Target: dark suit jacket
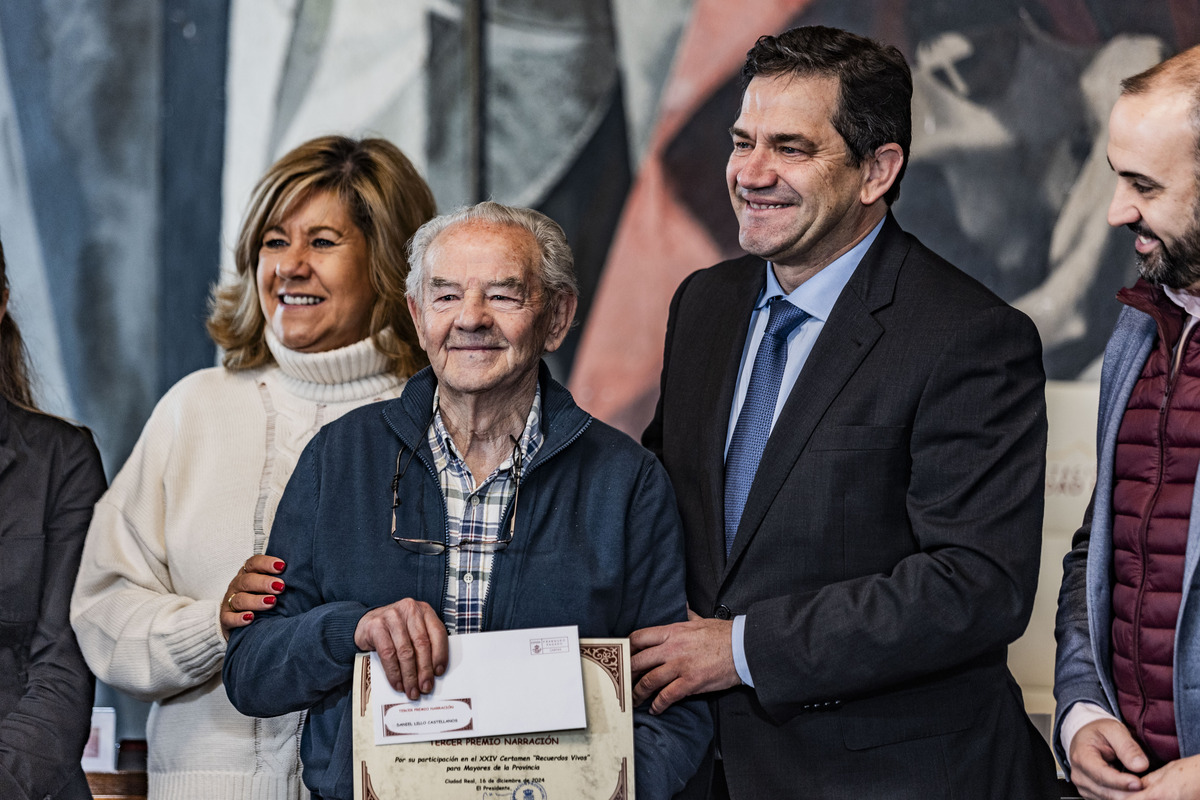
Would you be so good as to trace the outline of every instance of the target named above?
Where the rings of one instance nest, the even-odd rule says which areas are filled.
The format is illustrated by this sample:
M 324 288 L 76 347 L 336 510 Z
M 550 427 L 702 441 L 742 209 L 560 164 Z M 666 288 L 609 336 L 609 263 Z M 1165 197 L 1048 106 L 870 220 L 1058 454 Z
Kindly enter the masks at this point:
M 91 797 L 79 760 L 89 735 L 94 683 L 69 624 L 68 609 L 92 510 L 106 486 L 99 455 L 89 432 L 54 417 L 22 410 L 0 398 L 0 799 L 73 800 Z
M 1046 428 L 1040 341 L 1031 321 L 903 232 L 891 216 L 838 299 L 778 419 L 756 475 L 728 561 L 723 546 L 723 450 L 738 368 L 754 302 L 765 278 L 763 260 L 747 257 L 694 273 L 682 283 L 671 304 L 659 406 L 643 442 L 661 457 L 674 483 L 686 532 L 688 598 L 696 613 L 723 618 L 746 614 L 745 648 L 755 688 L 739 687 L 713 697 L 718 741 L 732 798 L 1055 797 L 1053 759 L 1024 714 L 1019 691 L 1006 668 L 1006 646 L 1023 632 L 1032 609 L 1040 556 Z

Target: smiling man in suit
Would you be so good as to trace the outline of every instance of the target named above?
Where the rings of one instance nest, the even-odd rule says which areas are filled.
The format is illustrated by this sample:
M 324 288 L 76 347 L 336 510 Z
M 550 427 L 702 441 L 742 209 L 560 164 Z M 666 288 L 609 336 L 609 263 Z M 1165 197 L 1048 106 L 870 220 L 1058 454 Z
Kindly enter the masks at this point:
M 743 70 L 746 83 L 726 175 L 746 257 L 697 272 L 683 282 L 671 303 L 659 405 L 643 442 L 660 456 L 673 482 L 686 528 L 689 621 L 635 632 L 636 698 L 660 712 L 688 695 L 707 694 L 718 722 L 712 764 L 690 787 L 698 797 L 845 798 L 1057 797 L 1051 753 L 1024 713 L 1021 695 L 1006 666 L 1006 646 L 1023 632 L 1032 609 L 1039 563 L 1046 428 L 1041 347 L 1030 320 L 904 232 L 888 211 L 898 196 L 911 138 L 911 75 L 900 51 L 841 30 L 809 26 L 758 39 Z

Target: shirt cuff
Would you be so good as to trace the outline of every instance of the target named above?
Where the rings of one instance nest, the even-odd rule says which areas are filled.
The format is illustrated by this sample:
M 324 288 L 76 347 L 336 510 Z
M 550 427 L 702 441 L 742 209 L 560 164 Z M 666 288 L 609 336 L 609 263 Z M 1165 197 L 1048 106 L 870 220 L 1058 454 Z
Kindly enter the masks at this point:
M 733 618 L 732 637 L 732 646 L 735 669 L 742 683 L 753 688 L 754 685 L 746 658 L 744 646 L 744 634 L 746 619 L 746 615 L 738 615 Z
M 1084 701 L 1073 704 L 1061 722 L 1059 737 L 1065 754 L 1069 758 L 1071 744 L 1074 737 L 1084 726 L 1098 720 L 1107 719 L 1119 722 L 1118 718 L 1096 704 Z

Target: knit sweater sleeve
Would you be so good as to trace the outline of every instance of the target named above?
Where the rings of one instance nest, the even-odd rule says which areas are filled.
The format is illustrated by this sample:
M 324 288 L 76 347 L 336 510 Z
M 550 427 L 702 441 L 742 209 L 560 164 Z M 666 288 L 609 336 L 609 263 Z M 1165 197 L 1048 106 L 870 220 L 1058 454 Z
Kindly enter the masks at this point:
M 219 625 L 219 599 L 198 599 L 176 592 L 171 571 L 173 559 L 167 548 L 168 488 L 188 485 L 183 476 L 174 474 L 174 464 L 188 459 L 171 459 L 172 449 L 178 446 L 178 420 L 188 417 L 186 409 L 180 406 L 177 386 L 156 408 L 126 464 L 97 506 L 90 526 L 71 606 L 71 621 L 88 664 L 101 680 L 141 700 L 160 700 L 202 683 L 219 671 L 226 647 Z M 219 544 L 208 540 L 208 530 L 189 531 L 198 543 L 215 549 Z

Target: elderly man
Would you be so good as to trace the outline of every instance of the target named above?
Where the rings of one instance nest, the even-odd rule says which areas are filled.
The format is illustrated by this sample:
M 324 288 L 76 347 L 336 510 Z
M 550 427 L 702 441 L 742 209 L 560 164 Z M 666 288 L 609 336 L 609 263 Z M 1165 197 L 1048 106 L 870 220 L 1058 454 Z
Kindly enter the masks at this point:
M 698 774 L 697 796 L 744 798 L 1057 798 L 1051 753 L 1024 713 L 1020 692 L 1006 667 L 1006 645 L 1022 634 L 1031 613 L 1039 564 L 1046 426 L 1039 338 L 1032 322 L 904 232 L 888 212 L 897 198 L 911 139 L 909 69 L 898 50 L 843 31 L 810 26 L 762 38 L 748 54 L 741 110 L 732 127 L 727 182 L 747 256 L 694 274 L 681 285 L 670 306 L 659 409 L 643 440 L 660 455 L 676 488 L 686 531 L 688 599 L 699 619 L 635 633 L 636 695 L 662 714 L 686 696 L 707 693 L 717 718 L 712 768 Z
M 1088 798 L 1200 798 L 1200 648 L 1196 566 L 1200 558 L 1200 486 L 1196 482 L 1200 451 L 1200 348 L 1195 331 L 1200 306 L 1200 48 L 1193 48 L 1123 82 L 1123 91 L 1111 113 L 1107 154 L 1118 179 L 1107 222 L 1133 229 L 1141 279 L 1116 295 L 1124 307 L 1105 353 L 1101 387 L 1097 481 L 1089 510 L 1065 560 L 1057 623 L 1058 646 L 1055 685 L 1058 713 L 1055 743 L 1075 785 Z
M 241 712 L 262 717 L 309 708 L 302 744 L 305 782 L 317 797 L 349 800 L 352 792 L 349 685 L 356 651 L 377 650 L 391 684 L 414 699 L 430 689 L 447 662 L 447 633 L 578 624 L 581 637 L 625 636 L 639 627 L 685 620 L 681 526 L 664 469 L 634 441 L 582 412 L 540 361 L 562 343 L 578 304 L 570 252 L 560 227 L 540 213 L 486 203 L 429 221 L 412 239 L 409 306 L 432 367 L 411 378 L 401 398 L 361 409 L 322 429 L 304 451 L 279 507 L 271 537 L 273 555 L 287 562 L 287 588 L 273 609 L 232 634 L 223 672 L 230 700 Z M 635 711 L 636 787 L 639 798 L 670 798 L 699 765 L 712 730 L 702 702 L 653 717 L 644 709 Z

